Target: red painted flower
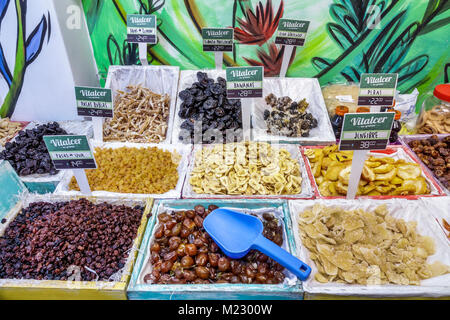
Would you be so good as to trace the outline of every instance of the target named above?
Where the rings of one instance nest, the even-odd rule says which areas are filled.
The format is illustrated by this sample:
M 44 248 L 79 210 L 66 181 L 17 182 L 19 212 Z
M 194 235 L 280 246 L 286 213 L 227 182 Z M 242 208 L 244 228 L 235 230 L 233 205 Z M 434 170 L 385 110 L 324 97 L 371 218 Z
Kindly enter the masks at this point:
M 284 3 L 281 1 L 276 15 L 274 17 L 274 11 L 272 7 L 272 0 L 267 0 L 265 8 L 261 2 L 259 2 L 256 8 L 256 16 L 252 9 L 248 8 L 244 14 L 244 19 L 237 18 L 237 21 L 242 28 L 235 27 L 235 39 L 239 41 L 240 44 L 256 45 L 260 46 L 272 37 L 277 29 L 280 19 L 283 15 Z
M 260 61 L 257 61 L 253 59 L 249 59 L 244 57 L 244 59 L 249 65 L 254 66 L 264 66 L 264 72 L 265 76 L 270 77 L 278 76 L 280 72 L 284 53 L 285 47 L 283 44 L 280 51 L 278 47 L 274 42 L 269 45 L 269 53 L 266 53 L 262 48 L 258 49 L 257 54 Z M 289 66 L 293 62 L 296 51 L 295 46 L 289 62 Z

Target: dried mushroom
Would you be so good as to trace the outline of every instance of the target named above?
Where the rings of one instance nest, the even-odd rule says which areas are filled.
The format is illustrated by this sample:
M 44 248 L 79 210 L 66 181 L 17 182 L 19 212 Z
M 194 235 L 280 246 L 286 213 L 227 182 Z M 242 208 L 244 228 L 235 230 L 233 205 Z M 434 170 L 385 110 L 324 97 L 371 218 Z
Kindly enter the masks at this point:
M 170 109 L 170 98 L 167 94 L 161 95 L 139 85 L 135 87 L 131 85 L 127 87 L 127 91 L 119 91 L 114 101 L 114 118 L 106 119 L 103 128 L 105 141 L 114 141 L 148 143 L 159 143 L 165 140 L 167 132 Z
M 266 109 L 264 112 L 264 119 L 266 122 L 267 128 L 267 132 L 272 135 L 292 137 L 308 137 L 311 129 L 318 127 L 318 121 L 311 113 L 307 113 L 306 110 L 309 106 L 308 102 L 304 99 L 298 102 L 294 101 L 289 97 L 286 96 L 278 99 L 274 94 L 269 94 L 265 99 L 267 105 L 271 107 L 271 110 Z

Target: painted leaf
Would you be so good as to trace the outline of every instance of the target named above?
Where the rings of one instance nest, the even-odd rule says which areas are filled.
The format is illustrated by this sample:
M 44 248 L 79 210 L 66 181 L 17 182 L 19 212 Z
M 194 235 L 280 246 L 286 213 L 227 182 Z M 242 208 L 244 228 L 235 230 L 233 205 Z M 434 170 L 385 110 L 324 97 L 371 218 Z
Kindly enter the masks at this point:
M 339 24 L 330 23 L 327 28 L 329 33 L 334 40 L 344 49 L 347 49 L 353 45 L 353 39 L 342 26 L 338 25 Z
M 312 57 L 312 64 L 317 68 L 315 69 L 321 70 L 325 69 L 330 66 L 333 62 L 333 60 L 331 59 L 327 59 L 318 57 L 314 57 L 313 59 Z
M 2 21 L 6 13 L 10 0 L 0 0 L 0 22 Z
M 12 76 L 8 66 L 5 58 L 3 49 L 0 43 L 0 71 L 6 82 L 7 82 L 8 86 L 11 86 L 12 80 Z
M 426 55 L 421 55 L 409 61 L 393 72 L 400 74 L 399 75 L 399 81 L 405 81 L 410 79 L 417 75 L 417 74 L 423 70 L 428 63 L 430 58 Z
M 47 20 L 44 15 L 39 23 L 32 32 L 28 38 L 26 42 L 26 61 L 27 65 L 31 64 L 35 60 L 39 54 L 42 48 L 45 37 L 47 30 Z

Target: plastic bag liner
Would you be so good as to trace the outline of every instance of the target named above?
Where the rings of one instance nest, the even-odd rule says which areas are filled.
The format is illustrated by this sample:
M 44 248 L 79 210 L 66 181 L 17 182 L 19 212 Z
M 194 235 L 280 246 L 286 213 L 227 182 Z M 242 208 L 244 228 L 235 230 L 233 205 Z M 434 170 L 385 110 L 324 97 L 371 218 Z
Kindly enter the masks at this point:
M 114 99 L 117 94 L 117 90 L 126 91 L 126 87 L 130 85 L 141 85 L 158 94 L 168 94 L 170 98 L 170 108 L 166 138 L 163 142 L 166 143 L 170 143 L 175 112 L 179 75 L 179 67 L 171 66 L 110 66 L 109 68 L 105 87 L 110 88 L 112 91 Z
M 356 296 L 377 297 L 433 297 L 448 296 L 450 292 L 450 274 L 440 276 L 421 281 L 419 286 L 387 284 L 383 285 L 370 285 L 344 284 L 333 282 L 321 284 L 314 279 L 317 269 L 314 262 L 310 259 L 309 250 L 302 245 L 298 223 L 298 215 L 306 209 L 311 209 L 316 203 L 329 207 L 338 207 L 348 210 L 362 209 L 372 211 L 380 205 L 386 204 L 390 215 L 397 219 L 403 219 L 407 221 L 418 221 L 417 231 L 421 236 L 431 236 L 435 240 L 436 253 L 428 258 L 427 263 L 439 261 L 450 267 L 450 256 L 449 243 L 432 215 L 433 211 L 450 212 L 450 198 L 424 198 L 417 200 L 396 199 L 382 200 L 365 199 L 349 200 L 341 199 L 305 201 L 301 200 L 289 201 L 294 236 L 297 243 L 297 251 L 299 259 L 311 266 L 312 270 L 310 278 L 303 283 L 303 288 L 306 293 L 320 295 Z
M 395 196 L 390 195 L 378 196 L 367 196 L 361 195 L 356 198 L 361 198 L 366 197 L 374 199 L 379 199 L 396 197 L 401 198 L 414 199 L 418 197 L 424 197 L 437 196 L 444 195 L 441 188 L 432 176 L 428 170 L 424 168 L 425 167 L 420 163 L 421 171 L 421 176 L 425 178 L 430 189 L 430 194 L 423 195 Z M 398 160 L 402 159 L 408 162 L 415 163 L 419 162 L 401 146 L 391 146 L 385 151 L 389 153 L 383 153 L 383 151 L 377 152 L 369 152 L 367 155 L 367 160 L 370 156 L 379 158 L 388 157 Z M 321 195 L 316 182 L 312 174 L 311 168 L 311 164 L 306 156 L 303 156 L 307 164 L 307 168 L 308 174 L 313 181 L 312 183 L 315 190 L 317 196 L 328 198 L 341 198 L 346 197 L 344 195 L 340 196 L 328 197 Z M 304 151 L 311 147 L 304 147 L 302 152 L 304 155 Z
M 320 86 L 318 80 L 314 78 L 265 78 L 263 84 L 263 98 L 254 98 L 252 106 L 252 114 L 253 136 L 255 141 L 270 141 L 284 143 L 296 143 L 312 145 L 317 144 L 328 144 L 337 142 L 335 138 Z M 309 103 L 309 107 L 305 111 L 311 113 L 318 121 L 318 127 L 311 129 L 309 137 L 296 137 L 278 136 L 267 133 L 267 125 L 264 119 L 264 110 L 272 111 L 272 108 L 266 103 L 265 97 L 272 93 L 278 98 L 288 96 L 294 101 L 298 102 L 304 99 Z
M 118 198 L 122 197 L 143 198 L 180 198 L 183 184 L 185 179 L 187 168 L 192 147 L 190 145 L 148 144 L 124 142 L 106 142 L 90 141 L 91 145 L 94 150 L 97 147 L 115 149 L 123 147 L 134 148 L 139 148 L 156 147 L 162 150 L 171 152 L 172 154 L 175 150 L 181 157 L 178 164 L 178 170 L 179 178 L 175 189 L 169 191 L 163 194 L 137 194 L 121 193 L 105 191 L 93 191 L 91 195 L 102 197 L 113 197 Z M 69 190 L 69 185 L 73 175 L 73 171 L 68 169 L 65 173 L 63 178 L 55 190 L 55 194 L 68 195 L 82 195 L 81 191 Z
M 427 168 L 425 169 L 430 172 L 428 173 L 433 176 L 438 184 L 447 195 L 450 195 L 450 190 L 444 186 L 434 174 L 432 170 L 429 169 L 427 165 L 423 163 L 415 152 L 409 147 L 409 143 L 416 140 L 426 140 L 430 138 L 433 134 L 423 134 L 419 135 L 408 135 L 400 136 L 400 141 L 405 148 L 415 155 L 423 166 Z M 446 137 L 450 135 L 450 134 L 437 134 L 438 139 L 441 140 Z
M 223 283 L 213 284 L 146 284 L 143 279 L 153 269 L 149 260 L 151 256 L 150 249 L 158 223 L 158 214 L 167 211 L 171 212 L 185 210 L 192 210 L 195 205 L 202 205 L 206 207 L 212 203 L 222 208 L 226 208 L 246 213 L 254 213 L 261 217 L 264 212 L 271 212 L 278 218 L 279 224 L 283 225 L 283 248 L 291 252 L 296 252 L 295 244 L 291 230 L 291 221 L 287 209 L 287 202 L 280 200 L 275 200 L 270 203 L 265 203 L 258 200 L 214 200 L 207 199 L 193 200 L 164 200 L 155 202 L 152 212 L 152 216 L 147 228 L 130 282 L 128 294 L 131 298 L 146 299 L 153 298 L 159 299 L 163 297 L 170 298 L 174 296 L 185 299 L 213 298 L 217 295 L 211 296 L 212 292 L 220 293 L 221 297 L 231 299 L 261 296 L 284 296 L 302 298 L 301 291 L 298 279 L 290 271 L 284 270 L 286 277 L 283 284 L 270 285 L 260 284 L 228 284 Z
M 93 137 L 93 129 L 91 121 L 60 121 L 56 123 L 58 123 L 62 129 L 64 129 L 68 134 L 75 135 L 86 135 L 88 139 Z M 56 175 L 44 174 L 36 174 L 25 176 L 20 176 L 20 179 L 28 186 L 31 184 L 37 184 L 39 183 L 46 184 L 50 183 L 55 185 L 55 187 L 62 178 L 64 174 L 64 171 L 59 171 Z M 32 129 L 41 125 L 47 124 L 51 122 L 31 122 L 22 130 Z M 15 141 L 17 136 L 10 141 L 12 142 Z M 2 150 L 0 147 L 0 151 Z
M 184 185 L 182 194 L 183 198 L 237 198 L 260 199 L 305 199 L 312 198 L 314 194 L 312 187 L 312 184 L 307 173 L 305 164 L 301 156 L 300 150 L 297 145 L 287 144 L 271 144 L 272 148 L 286 149 L 291 155 L 292 159 L 296 159 L 299 163 L 302 180 L 302 188 L 301 193 L 293 195 L 232 195 L 210 194 L 198 194 L 193 191 L 190 182 L 190 177 L 195 165 L 195 155 L 202 147 L 201 145 L 195 145 L 191 157 L 191 159 L 187 173 L 186 180 Z M 216 145 L 203 145 L 204 148 L 212 148 Z
M 139 250 L 140 240 L 145 226 L 142 225 L 151 209 L 151 205 L 147 203 L 147 199 L 140 199 L 126 198 L 116 199 L 97 197 L 87 197 L 88 200 L 97 204 L 105 202 L 114 205 L 124 205 L 132 207 L 139 205 L 145 208 L 142 217 L 141 223 L 132 246 L 129 251 L 125 266 L 110 278 L 113 281 L 77 281 L 55 280 L 10 279 L 0 279 L 0 290 L 4 287 L 13 286 L 15 287 L 20 286 L 25 288 L 42 287 L 48 288 L 83 289 L 87 289 L 92 287 L 84 287 L 86 285 L 94 283 L 96 289 L 102 290 L 108 290 L 115 289 L 118 282 L 126 282 L 131 273 L 137 251 Z M 5 217 L 0 217 L 6 219 L 6 223 L 0 225 L 0 237 L 2 236 L 9 225 L 20 213 L 22 209 L 27 207 L 34 202 L 47 202 L 54 203 L 75 200 L 83 197 L 68 196 L 48 194 L 44 195 L 31 194 L 25 193 L 18 198 L 18 205 L 11 210 Z

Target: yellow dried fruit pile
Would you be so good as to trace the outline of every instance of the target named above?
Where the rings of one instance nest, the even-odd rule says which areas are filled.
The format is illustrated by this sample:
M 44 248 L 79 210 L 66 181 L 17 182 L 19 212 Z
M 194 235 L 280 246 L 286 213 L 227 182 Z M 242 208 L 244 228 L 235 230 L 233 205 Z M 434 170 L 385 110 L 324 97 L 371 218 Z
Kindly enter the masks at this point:
M 421 175 L 422 171 L 419 164 L 405 161 L 401 159 L 397 160 L 389 157 L 369 157 L 365 162 L 358 188 L 357 195 L 377 196 L 384 195 L 416 195 L 429 194 L 430 190 L 425 178 Z M 306 149 L 305 154 L 309 160 L 319 191 L 322 196 L 341 196 L 347 194 L 349 180 L 353 155 L 353 151 L 339 151 L 337 144 L 320 149 Z
M 255 195 L 272 195 L 299 194 L 301 190 L 302 179 L 299 164 L 286 149 L 272 147 L 269 143 L 243 142 L 241 143 L 232 143 L 210 147 L 205 147 L 196 153 L 194 169 L 191 174 L 190 183 L 194 192 L 200 194 Z
M 163 194 L 175 188 L 179 177 L 177 169 L 180 158 L 178 154 L 162 150 L 156 147 L 140 148 L 132 148 L 122 147 L 117 149 L 103 148 L 95 148 L 95 156 L 98 168 L 94 170 L 86 170 L 87 177 L 92 190 L 95 191 L 105 191 L 123 193 L 150 194 Z M 80 190 L 76 181 L 73 177 L 69 186 L 69 190 Z
M 394 218 L 389 214 L 386 205 L 379 206 L 373 212 L 361 210 L 347 210 L 337 207 L 327 207 L 320 205 L 314 205 L 314 207 L 299 214 L 298 224 L 301 235 L 302 243 L 309 251 L 310 257 L 314 262 L 318 270 L 314 277 L 316 281 L 323 283 L 332 282 L 366 285 L 370 284 L 374 285 L 390 283 L 404 285 L 419 285 L 421 280 L 445 274 L 450 272 L 450 267 L 439 262 L 427 264 L 427 258 L 435 253 L 434 241 L 431 237 L 421 236 L 416 232 L 417 222 Z

